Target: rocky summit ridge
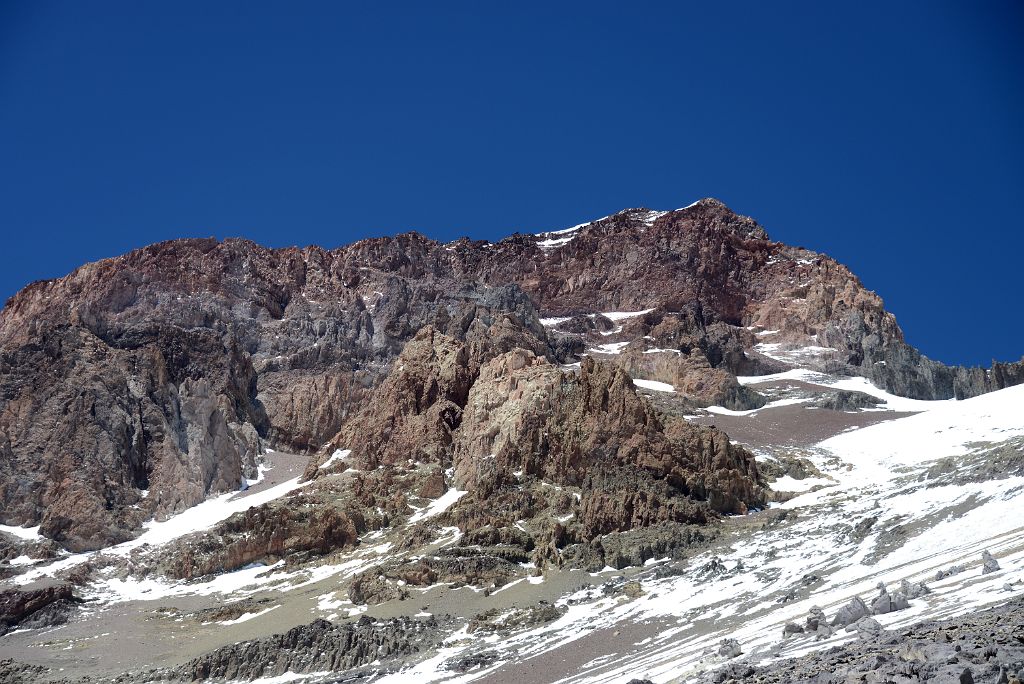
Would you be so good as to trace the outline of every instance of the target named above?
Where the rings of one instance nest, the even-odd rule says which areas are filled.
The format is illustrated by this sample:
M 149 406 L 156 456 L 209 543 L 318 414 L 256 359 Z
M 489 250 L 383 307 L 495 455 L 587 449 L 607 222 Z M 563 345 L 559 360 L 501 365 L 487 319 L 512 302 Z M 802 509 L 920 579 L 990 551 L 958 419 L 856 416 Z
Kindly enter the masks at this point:
M 224 606 L 160 605 L 133 627 L 143 633 L 164 622 L 194 625 L 209 647 L 145 673 L 114 665 L 96 675 L 125 681 L 231 679 L 348 669 L 373 677 L 380 662 L 399 670 L 430 650 L 444 672 L 480 671 L 510 656 L 471 646 L 470 634 L 512 634 L 560 620 L 578 607 L 604 602 L 616 609 L 663 591 L 681 606 L 706 589 L 726 583 L 784 606 L 823 586 L 823 569 L 776 587 L 800 564 L 818 562 L 795 539 L 832 550 L 837 564 L 879 564 L 943 516 L 884 516 L 881 503 L 931 488 L 978 485 L 971 499 L 954 499 L 953 517 L 982 504 L 996 480 L 1010 497 L 1021 467 L 1015 423 L 981 396 L 1024 383 L 1024 360 L 984 369 L 949 367 L 924 357 L 906 342 L 896 320 L 847 268 L 826 256 L 773 241 L 759 224 L 708 198 L 674 211 L 631 209 L 567 229 L 488 242 L 462 239 L 443 244 L 412 232 L 343 246 L 269 249 L 245 240 L 186 239 L 160 243 L 24 288 L 0 312 L 0 562 L 6 630 L 72 623 L 84 596 L 110 612 L 120 603 L 222 591 L 238 599 Z M 1007 425 L 941 447 L 934 464 L 886 461 L 900 434 L 884 433 L 863 450 L 855 438 L 879 422 L 937 416 L 920 434 L 955 433 L 954 399 L 973 399 L 978 426 L 999 418 Z M 303 597 L 306 585 L 332 582 L 315 603 L 316 616 L 374 614 L 355 622 L 309 621 L 309 607 L 281 609 L 282 628 L 231 639 L 205 631 L 208 625 L 235 626 Z M 877 638 L 875 615 L 906 610 L 927 591 L 905 588 L 865 605 L 847 581 L 828 612 L 864 606 L 862 627 Z M 815 605 L 813 630 L 786 620 L 786 639 L 833 638 Z M 414 600 L 477 610 L 471 616 L 399 610 Z M 51 670 L 0 660 L 0 675 L 30 678 Z M 783 507 L 807 493 L 819 525 Z M 512 600 L 517 585 L 549 593 L 529 606 Z M 746 663 L 707 674 L 715 681 L 757 668 Z M 276 598 L 245 589 L 245 581 L 282 588 Z M 466 588 L 477 594 L 453 604 L 445 593 Z M 775 630 L 775 614 L 755 616 Z M 729 641 L 726 661 L 743 652 Z

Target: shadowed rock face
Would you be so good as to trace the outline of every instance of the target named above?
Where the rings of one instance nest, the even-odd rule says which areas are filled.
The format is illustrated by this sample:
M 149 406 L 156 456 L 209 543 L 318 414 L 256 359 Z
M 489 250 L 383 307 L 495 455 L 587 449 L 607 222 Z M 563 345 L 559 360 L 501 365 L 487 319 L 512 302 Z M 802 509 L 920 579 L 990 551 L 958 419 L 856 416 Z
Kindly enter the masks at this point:
M 238 346 L 202 329 L 139 328 L 102 338 L 78 326 L 56 326 L 34 341 L 0 354 L 0 378 L 4 399 L 0 405 L 0 492 L 5 522 L 41 524 L 41 533 L 74 550 L 94 548 L 130 538 L 134 529 L 149 515 L 177 512 L 202 501 L 210 491 L 238 488 L 243 475 L 255 476 L 255 458 L 259 451 L 258 430 L 266 421 L 255 401 L 255 373 L 248 357 Z
M 1023 364 L 996 364 L 990 372 L 949 368 L 923 358 L 904 342 L 895 320 L 847 269 L 824 256 L 770 241 L 761 226 L 712 199 L 665 214 L 631 209 L 582 227 L 562 241 L 518 234 L 494 244 L 464 239 L 445 245 L 412 233 L 363 241 L 337 249 L 267 249 L 243 240 L 182 240 L 157 244 L 116 258 L 86 265 L 62 279 L 31 284 L 10 300 L 0 315 L 0 523 L 42 525 L 42 533 L 77 551 L 128 539 L 147 517 L 166 517 L 252 476 L 261 444 L 311 453 L 346 429 L 352 437 L 361 429 L 349 419 L 369 403 L 385 412 L 383 396 L 402 403 L 401 420 L 388 424 L 383 413 L 368 416 L 379 451 L 365 453 L 366 463 L 442 457 L 417 451 L 421 431 L 453 460 L 458 451 L 444 440 L 466 421 L 453 407 L 467 405 L 469 386 L 488 361 L 520 348 L 550 360 L 571 360 L 585 348 L 577 333 L 546 332 L 537 317 L 655 309 L 650 314 L 623 325 L 622 335 L 648 336 L 673 359 L 627 349 L 619 363 L 627 371 L 671 383 L 697 402 L 748 408 L 764 400 L 738 386 L 732 375 L 778 369 L 779 363 L 751 351 L 760 340 L 748 328 L 777 331 L 772 342 L 833 348 L 820 363 L 870 377 L 896 393 L 919 397 L 968 396 L 1024 381 Z M 664 475 L 658 485 L 697 493 L 705 487 L 718 510 L 746 499 L 731 485 L 680 475 L 671 448 L 661 443 L 633 450 L 630 435 L 615 433 L 616 447 L 583 440 L 553 454 L 567 477 L 575 477 L 574 448 L 622 468 L 642 467 Z M 425 325 L 465 346 L 466 363 L 452 361 L 433 378 L 405 378 L 394 366 L 397 356 Z M 614 529 L 624 517 L 658 521 L 683 515 L 614 498 L 594 504 L 593 529 Z M 554 382 L 588 412 L 595 405 L 589 391 L 616 393 L 626 376 L 597 391 L 583 379 L 554 381 L 554 367 L 540 371 L 539 387 Z M 523 442 L 504 465 L 535 467 L 534 443 Z M 648 430 L 644 410 L 624 406 L 634 429 Z M 487 488 L 495 485 L 478 465 L 466 470 L 463 458 L 458 465 Z M 509 433 L 513 439 L 535 439 L 540 427 L 527 426 Z

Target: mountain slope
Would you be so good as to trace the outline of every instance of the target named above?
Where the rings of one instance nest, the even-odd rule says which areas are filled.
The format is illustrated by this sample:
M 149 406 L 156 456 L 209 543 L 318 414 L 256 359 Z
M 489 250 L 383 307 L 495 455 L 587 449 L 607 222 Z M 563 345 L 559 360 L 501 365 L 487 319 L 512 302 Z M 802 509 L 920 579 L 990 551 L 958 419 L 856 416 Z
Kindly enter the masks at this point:
M 0 316 L 0 518 L 6 524 L 42 525 L 43 533 L 69 549 L 95 548 L 129 538 L 145 518 L 176 513 L 255 474 L 260 444 L 312 453 L 339 431 L 354 407 L 367 398 L 406 343 L 425 325 L 475 345 L 501 325 L 509 329 L 505 350 L 519 345 L 552 360 L 573 361 L 594 338 L 623 353 L 621 363 L 635 375 L 675 385 L 698 405 L 712 403 L 750 409 L 759 399 L 736 385 L 733 375 L 777 371 L 808 353 L 819 368 L 865 375 L 895 393 L 921 398 L 966 397 L 1022 381 L 1022 364 L 996 364 L 991 371 L 951 369 L 923 358 L 905 343 L 895 320 L 850 272 L 827 257 L 769 241 L 762 227 L 711 199 L 671 213 L 632 209 L 570 230 L 538 236 L 515 235 L 495 244 L 462 240 L 444 246 L 415 234 L 364 241 L 331 251 L 317 248 L 269 250 L 245 241 L 185 240 L 158 244 L 120 257 L 84 266 L 65 278 L 33 284 L 10 300 Z M 601 337 L 605 317 L 583 316 L 543 330 L 538 315 L 563 317 L 617 311 L 647 311 Z
M 266 249 L 245 241 L 184 240 L 155 245 L 22 290 L 0 313 L 0 626 L 0 675 L 9 679 L 60 680 L 62 670 L 125 681 L 276 678 L 389 677 L 430 681 L 617 681 L 645 671 L 657 682 L 727 677 L 735 656 L 751 669 L 785 656 L 813 658 L 820 645 L 852 648 L 851 615 L 864 638 L 920 618 L 956 617 L 1013 596 L 1024 556 L 1024 531 L 1007 512 L 1022 495 L 1022 362 L 983 369 L 950 368 L 923 358 L 905 342 L 895 320 L 846 268 L 821 255 L 772 242 L 760 226 L 711 199 L 670 213 L 636 209 L 561 231 L 487 242 L 436 243 L 413 233 L 335 248 Z M 872 599 L 878 580 L 890 587 Z

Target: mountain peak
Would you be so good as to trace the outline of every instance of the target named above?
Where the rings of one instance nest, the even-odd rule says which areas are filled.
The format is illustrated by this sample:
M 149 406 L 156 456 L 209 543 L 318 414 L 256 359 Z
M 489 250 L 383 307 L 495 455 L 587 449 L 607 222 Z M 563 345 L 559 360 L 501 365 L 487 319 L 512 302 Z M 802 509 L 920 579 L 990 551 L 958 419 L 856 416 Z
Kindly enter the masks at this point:
M 655 222 L 664 220 L 675 229 L 681 227 L 690 228 L 694 226 L 707 230 L 716 230 L 746 239 L 768 240 L 769 236 L 762 226 L 752 218 L 736 213 L 719 199 L 707 197 L 675 210 L 658 210 L 645 207 L 627 208 L 614 214 L 563 229 L 538 233 L 538 245 L 545 249 L 552 249 L 566 244 L 583 231 L 595 226 L 603 226 L 609 223 L 614 225 L 643 230 L 654 226 Z

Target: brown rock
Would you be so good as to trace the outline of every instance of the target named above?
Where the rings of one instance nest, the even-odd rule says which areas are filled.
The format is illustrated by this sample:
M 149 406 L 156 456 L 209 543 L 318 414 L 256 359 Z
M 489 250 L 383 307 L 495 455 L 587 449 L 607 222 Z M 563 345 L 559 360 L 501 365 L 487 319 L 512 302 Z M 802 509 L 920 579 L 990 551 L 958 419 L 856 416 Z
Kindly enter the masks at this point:
M 27 617 L 57 601 L 73 601 L 72 588 L 68 585 L 56 585 L 40 589 L 30 590 L 11 589 L 0 592 L 0 627 L 5 631 L 20 622 Z

